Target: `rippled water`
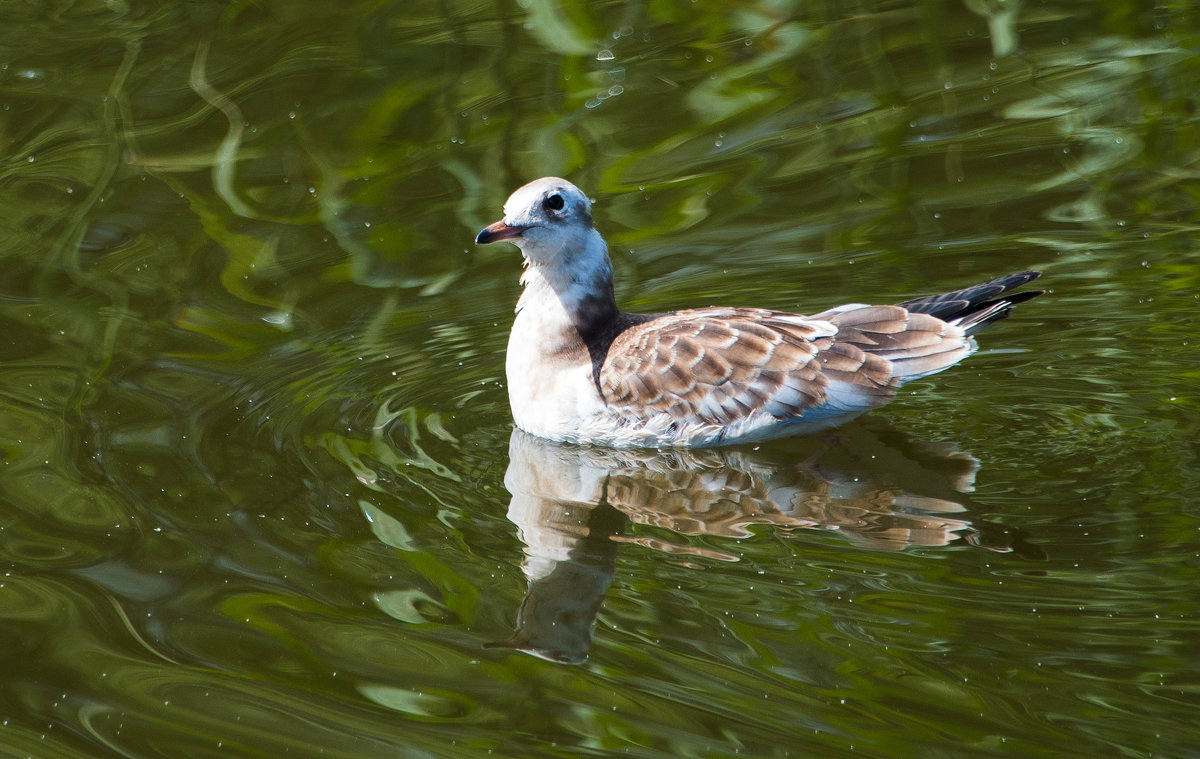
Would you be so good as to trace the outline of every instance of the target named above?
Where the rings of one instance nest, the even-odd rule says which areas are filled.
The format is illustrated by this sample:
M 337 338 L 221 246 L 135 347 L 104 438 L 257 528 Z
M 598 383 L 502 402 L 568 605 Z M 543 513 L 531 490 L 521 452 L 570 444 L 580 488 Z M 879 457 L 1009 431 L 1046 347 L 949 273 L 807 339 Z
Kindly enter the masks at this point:
M 0 12 L 0 615 L 0 756 L 466 756 L 1198 756 L 1200 497 L 1200 268 L 1195 248 L 1200 199 L 1196 10 L 1120 2 L 626 4 L 525 3 L 2 4 Z M 520 259 L 512 248 L 470 244 L 515 186 L 543 173 L 568 176 L 596 198 L 596 222 L 613 245 L 620 302 L 637 311 L 719 303 L 814 311 L 848 300 L 898 301 L 1026 268 L 1042 268 L 1048 293 L 981 336 L 982 352 L 836 434 L 713 452 L 637 453 L 553 446 L 511 431 L 502 366 Z

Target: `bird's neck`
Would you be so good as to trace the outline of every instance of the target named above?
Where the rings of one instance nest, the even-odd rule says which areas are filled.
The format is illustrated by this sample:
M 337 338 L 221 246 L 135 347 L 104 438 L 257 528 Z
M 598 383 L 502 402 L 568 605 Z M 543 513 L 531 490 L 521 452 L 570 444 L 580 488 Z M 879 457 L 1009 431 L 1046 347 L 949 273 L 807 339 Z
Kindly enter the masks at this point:
M 569 264 L 563 260 L 567 256 L 560 254 L 547 263 L 526 258 L 526 269 L 521 278 L 524 290 L 517 304 L 518 319 L 533 319 L 548 333 L 568 333 L 573 330 L 585 344 L 608 330 L 619 315 L 614 296 L 612 268 L 603 239 L 593 230 L 583 249 L 570 256 Z

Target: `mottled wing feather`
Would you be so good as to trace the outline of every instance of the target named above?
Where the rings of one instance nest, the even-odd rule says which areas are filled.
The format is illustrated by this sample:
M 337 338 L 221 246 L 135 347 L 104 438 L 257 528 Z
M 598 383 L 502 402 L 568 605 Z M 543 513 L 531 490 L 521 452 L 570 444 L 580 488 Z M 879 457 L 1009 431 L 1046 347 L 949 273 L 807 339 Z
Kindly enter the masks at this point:
M 960 329 L 930 315 L 911 313 L 898 306 L 846 306 L 810 317 L 758 309 L 710 308 L 677 312 L 635 324 L 614 338 L 598 376 L 599 388 L 609 406 L 637 409 L 639 413 L 665 413 L 672 417 L 726 426 L 762 410 L 782 421 L 825 406 L 834 411 L 864 410 L 887 401 L 903 381 L 945 369 L 969 353 L 972 347 Z
M 885 366 L 893 385 L 942 370 L 958 362 L 973 350 L 973 344 L 965 338 L 962 330 L 934 316 L 910 312 L 899 306 L 861 306 L 822 315 L 838 327 L 837 341 L 860 348 L 872 358 L 883 363 L 873 365 L 870 372 L 882 374 Z
M 781 419 L 792 418 L 825 402 L 828 379 L 818 357 L 836 330 L 828 323 L 760 309 L 699 309 L 671 314 L 632 326 L 614 339 L 599 375 L 600 388 L 608 404 L 668 414 L 672 417 L 726 426 L 761 410 Z M 862 364 L 861 351 L 848 351 L 860 355 L 850 361 Z M 843 359 L 836 351 L 829 356 L 831 360 Z

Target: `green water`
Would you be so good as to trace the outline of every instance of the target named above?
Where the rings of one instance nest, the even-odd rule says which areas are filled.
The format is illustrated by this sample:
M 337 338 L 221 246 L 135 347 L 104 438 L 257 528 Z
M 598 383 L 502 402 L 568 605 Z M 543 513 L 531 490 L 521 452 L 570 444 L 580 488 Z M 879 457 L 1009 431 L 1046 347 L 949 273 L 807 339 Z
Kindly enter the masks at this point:
M 514 2 L 0 2 L 0 757 L 1200 757 L 1200 258 L 1195 251 L 1200 215 L 1200 13 L 1189 3 L 987 1 L 518 4 Z M 813 312 L 846 301 L 894 302 L 1036 267 L 1048 292 L 981 336 L 982 350 L 961 367 L 908 387 L 893 405 L 830 436 L 699 453 L 626 453 L 552 446 L 511 432 L 502 365 L 520 261 L 511 245 L 472 246 L 513 188 L 544 173 L 569 177 L 594 197 L 596 223 L 612 244 L 620 303 L 637 311 L 728 303 Z

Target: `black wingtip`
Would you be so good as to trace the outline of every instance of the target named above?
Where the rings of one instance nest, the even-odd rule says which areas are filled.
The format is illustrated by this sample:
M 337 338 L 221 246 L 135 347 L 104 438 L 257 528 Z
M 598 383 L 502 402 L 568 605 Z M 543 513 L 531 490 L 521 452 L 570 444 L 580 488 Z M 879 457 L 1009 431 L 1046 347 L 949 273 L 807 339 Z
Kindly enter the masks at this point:
M 910 312 L 928 314 L 947 321 L 953 321 L 974 330 L 984 325 L 1006 317 L 1011 311 L 1012 306 L 1043 294 L 1045 290 L 1012 291 L 1040 277 L 1042 272 L 1035 270 L 1028 270 L 1011 274 L 961 290 L 907 301 L 899 304 Z

